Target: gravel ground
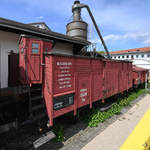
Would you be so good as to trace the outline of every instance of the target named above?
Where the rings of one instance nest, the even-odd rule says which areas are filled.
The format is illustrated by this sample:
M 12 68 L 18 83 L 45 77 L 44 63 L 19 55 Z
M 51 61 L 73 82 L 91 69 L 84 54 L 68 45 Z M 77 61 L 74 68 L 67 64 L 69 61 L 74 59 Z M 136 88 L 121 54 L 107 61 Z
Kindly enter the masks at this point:
M 125 113 L 134 105 L 139 101 L 145 96 L 145 95 L 146 94 L 142 95 L 132 102 L 131 106 L 126 107 L 122 109 L 122 111 L 120 115 L 115 115 L 103 123 L 102 123 L 98 125 L 100 126 L 91 128 L 87 126 L 87 124 L 82 121 L 75 121 L 75 119 L 72 119 L 72 117 L 68 115 L 64 117 L 64 116 L 61 117 L 56 119 L 55 124 L 57 126 L 61 125 L 64 129 L 64 141 L 62 142 L 58 142 L 55 140 L 53 140 L 44 145 L 37 149 L 40 150 L 79 150 L 85 146 L 88 143 L 95 137 L 108 127 L 108 126 L 121 117 Z M 21 130 L 15 131 L 11 131 L 11 132 L 0 135 L 0 150 L 35 150 L 32 146 L 32 142 L 37 139 L 39 135 L 35 127 L 35 125 L 31 125 L 20 129 Z

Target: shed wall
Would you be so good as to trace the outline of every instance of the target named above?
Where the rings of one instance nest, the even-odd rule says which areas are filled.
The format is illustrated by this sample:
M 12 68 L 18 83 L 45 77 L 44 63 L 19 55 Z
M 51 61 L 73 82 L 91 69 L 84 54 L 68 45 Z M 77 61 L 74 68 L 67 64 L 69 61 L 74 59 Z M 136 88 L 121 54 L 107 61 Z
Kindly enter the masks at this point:
M 18 53 L 19 51 L 18 42 L 19 38 L 19 34 L 15 34 L 10 32 L 0 31 L 0 88 L 7 88 L 8 86 L 8 56 L 10 51 L 13 50 L 14 53 Z

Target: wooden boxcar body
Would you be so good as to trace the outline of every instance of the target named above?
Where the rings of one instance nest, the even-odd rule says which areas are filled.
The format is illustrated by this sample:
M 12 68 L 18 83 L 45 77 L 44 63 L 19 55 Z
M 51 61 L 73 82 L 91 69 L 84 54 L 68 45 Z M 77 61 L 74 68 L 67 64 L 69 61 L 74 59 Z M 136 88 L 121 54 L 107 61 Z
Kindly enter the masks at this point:
M 20 62 L 20 77 L 22 84 L 28 84 L 31 86 L 34 84 L 42 84 L 42 91 L 43 99 L 45 103 L 51 127 L 53 124 L 53 118 L 55 118 L 69 112 L 74 111 L 74 115 L 78 114 L 77 113 L 77 109 L 82 107 L 89 104 L 91 109 L 94 101 L 103 100 L 107 98 L 122 92 L 129 90 L 132 86 L 132 63 L 128 61 L 120 61 L 109 59 L 92 58 L 90 57 L 62 55 L 56 54 L 51 53 L 52 42 L 43 40 L 30 38 L 26 37 L 22 37 L 20 41 Z
M 46 104 L 48 115 L 51 121 L 50 124 L 52 125 L 53 118 L 57 117 L 73 110 L 76 116 L 77 109 L 89 104 L 92 109 L 92 103 L 99 100 L 103 100 L 107 98 L 122 92 L 126 91 L 132 87 L 132 63 L 128 62 L 117 61 L 104 59 L 93 59 L 82 57 L 76 56 L 62 56 L 50 54 L 45 54 L 45 68 L 44 73 L 45 71 L 44 80 L 44 97 Z
M 138 85 L 143 84 L 145 83 L 147 79 L 146 79 L 148 76 L 148 69 L 141 68 L 133 65 L 133 85 L 138 86 Z

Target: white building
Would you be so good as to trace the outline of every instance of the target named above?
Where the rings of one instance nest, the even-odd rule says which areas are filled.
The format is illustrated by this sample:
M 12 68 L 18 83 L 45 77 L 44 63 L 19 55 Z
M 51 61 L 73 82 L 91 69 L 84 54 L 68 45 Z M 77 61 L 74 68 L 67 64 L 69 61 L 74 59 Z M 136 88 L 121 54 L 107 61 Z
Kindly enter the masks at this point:
M 133 64 L 139 67 L 146 68 L 144 69 L 149 69 L 150 71 L 150 47 L 145 47 L 143 48 L 138 48 L 125 50 L 115 51 L 110 52 L 111 56 L 112 59 L 123 60 L 128 60 L 133 61 Z

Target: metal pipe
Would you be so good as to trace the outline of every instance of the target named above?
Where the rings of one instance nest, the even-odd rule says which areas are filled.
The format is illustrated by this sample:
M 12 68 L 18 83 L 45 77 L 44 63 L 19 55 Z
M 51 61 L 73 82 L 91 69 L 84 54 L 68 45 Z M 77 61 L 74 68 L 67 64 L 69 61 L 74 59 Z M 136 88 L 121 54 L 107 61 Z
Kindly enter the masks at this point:
M 73 15 L 73 21 L 80 21 L 81 19 L 81 8 L 79 7 L 75 7 L 77 8 L 72 9 Z M 76 0 L 74 3 L 74 5 L 79 4 L 80 4 L 80 1 Z
M 110 58 L 111 58 L 108 50 L 103 38 L 97 25 L 93 15 L 88 5 L 78 3 L 74 3 L 73 8 L 72 6 L 72 11 L 73 11 L 78 8 L 82 9 L 80 8 L 86 8 L 89 14 L 94 25 L 100 39 L 107 54 L 107 57 Z

